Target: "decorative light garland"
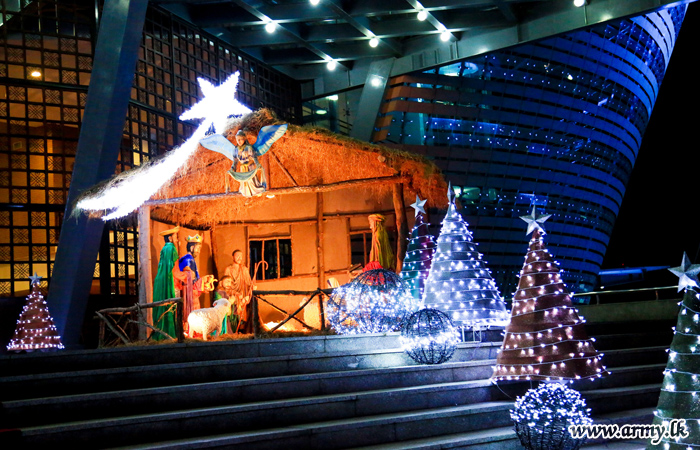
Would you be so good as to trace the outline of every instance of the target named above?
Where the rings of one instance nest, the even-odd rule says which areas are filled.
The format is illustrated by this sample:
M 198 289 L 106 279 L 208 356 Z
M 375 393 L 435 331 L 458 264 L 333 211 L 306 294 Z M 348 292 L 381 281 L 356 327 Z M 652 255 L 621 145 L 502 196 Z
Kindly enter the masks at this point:
M 399 330 L 408 316 L 421 308 L 422 304 L 411 296 L 404 281 L 392 271 L 384 269 L 375 269 L 362 273 L 351 282 L 335 289 L 329 298 L 326 309 L 328 319 L 333 329 L 342 334 L 379 333 Z
M 476 249 L 476 244 L 472 242 L 472 236 L 465 221 L 457 211 L 454 201 L 454 193 L 450 184 L 448 188 L 449 207 L 437 241 L 437 247 L 426 283 L 423 300 L 427 307 L 438 309 L 446 313 L 456 325 L 467 328 L 476 327 L 504 327 L 510 314 L 506 310 L 503 300 L 481 254 Z
M 584 443 L 586 439 L 573 439 L 568 431 L 568 426 L 586 426 L 594 423 L 590 417 L 590 411 L 578 392 L 558 383 L 542 383 L 535 389 L 529 389 L 525 395 L 518 397 L 510 414 L 515 426 L 516 432 L 523 446 L 530 450 L 557 450 L 561 449 L 576 450 Z
M 30 276 L 31 287 L 31 291 L 29 295 L 17 322 L 14 335 L 7 347 L 7 351 L 26 351 L 60 349 L 64 348 L 57 330 L 54 324 L 53 320 L 48 311 L 48 305 L 40 291 L 40 281 L 41 277 L 35 274 L 34 276 Z
M 685 290 L 676 326 L 673 328 L 674 338 L 668 350 L 669 355 L 657 408 L 654 413 L 654 424 L 663 424 L 675 419 L 684 419 L 688 437 L 676 436 L 670 438 L 663 436 L 657 445 L 649 445 L 648 450 L 690 450 L 700 448 L 700 411 L 698 399 L 700 392 L 700 295 L 694 289 L 698 284 L 698 276 L 700 265 L 691 265 L 685 252 L 681 265 L 669 270 L 679 277 L 678 291 Z
M 422 364 L 438 364 L 448 361 L 453 355 L 460 338 L 459 333 L 452 323 L 448 316 L 439 310 L 426 308 L 418 311 L 410 316 L 402 328 L 400 340 L 403 350 L 415 361 Z
M 571 297 L 560 277 L 558 266 L 545 247 L 543 223 L 550 216 L 538 216 L 534 208 L 531 215 L 522 217 L 528 224 L 533 233 L 520 275 L 519 285 L 514 295 L 511 321 L 506 328 L 502 346 L 498 353 L 497 360 L 492 379 L 496 381 L 513 380 L 573 381 L 587 379 L 595 380 L 608 373 L 602 363 L 602 356 L 594 348 L 594 339 L 588 337 L 584 329 L 585 320 L 579 317 L 576 309 L 572 307 Z M 546 267 L 547 271 L 537 270 Z

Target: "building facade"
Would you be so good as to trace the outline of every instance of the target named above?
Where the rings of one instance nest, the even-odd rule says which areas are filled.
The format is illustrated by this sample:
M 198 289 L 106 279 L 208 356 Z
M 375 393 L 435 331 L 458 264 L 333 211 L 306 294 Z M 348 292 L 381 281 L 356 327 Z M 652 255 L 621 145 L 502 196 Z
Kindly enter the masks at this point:
M 390 79 L 372 140 L 430 156 L 456 188 L 465 215 L 503 293 L 509 296 L 517 286 L 517 278 L 527 246 L 525 224 L 518 217 L 529 213 L 534 205 L 540 213 L 553 214 L 546 224 L 549 249 L 560 260 L 567 285 L 577 293 L 593 288 L 658 92 L 686 11 L 685 5 L 637 17 L 611 22 L 424 71 Z
M 99 20 L 103 19 L 94 1 L 80 0 L 1 0 L 0 5 L 0 297 L 25 296 L 29 291 L 29 275 L 41 274 L 44 289 L 50 278 L 65 208 L 91 73 Z M 296 81 L 251 59 L 172 14 L 157 7 L 149 7 L 140 48 L 116 172 L 134 167 L 173 148 L 188 138 L 195 125 L 177 120 L 180 114 L 200 98 L 198 76 L 217 84 L 236 71 L 241 72 L 237 99 L 252 108 L 269 107 L 285 120 L 298 121 L 301 114 L 300 88 Z M 114 303 L 132 303 L 138 293 L 136 218 L 128 218 L 107 226 L 94 273 L 92 293 L 113 299 Z

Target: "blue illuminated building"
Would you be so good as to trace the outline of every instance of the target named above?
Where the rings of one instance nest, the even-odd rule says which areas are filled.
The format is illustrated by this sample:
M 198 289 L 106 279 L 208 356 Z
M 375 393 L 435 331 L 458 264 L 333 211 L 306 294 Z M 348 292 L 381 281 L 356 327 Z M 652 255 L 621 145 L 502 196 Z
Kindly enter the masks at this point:
M 372 140 L 430 156 L 437 163 L 458 191 L 465 217 L 504 294 L 509 295 L 514 291 L 527 245 L 524 223 L 518 218 L 536 205 L 540 212 L 554 215 L 547 223 L 549 249 L 561 263 L 568 286 L 575 292 L 593 289 L 636 158 L 687 7 L 680 6 L 637 17 L 607 23 L 472 58 L 437 68 L 391 78 Z

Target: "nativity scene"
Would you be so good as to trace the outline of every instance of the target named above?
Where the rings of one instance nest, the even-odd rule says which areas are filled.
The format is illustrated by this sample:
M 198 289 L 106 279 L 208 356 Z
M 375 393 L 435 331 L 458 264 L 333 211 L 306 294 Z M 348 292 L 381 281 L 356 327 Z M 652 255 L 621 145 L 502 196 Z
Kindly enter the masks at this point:
M 158 159 L 118 175 L 86 192 L 77 204 L 79 212 L 109 220 L 139 210 L 140 303 L 146 304 L 174 294 L 161 283 L 173 279 L 175 297 L 182 297 L 184 303 L 183 326 L 187 335 L 189 313 L 201 308 L 212 308 L 212 315 L 222 316 L 219 333 L 251 333 L 254 313 L 262 324 L 281 322 L 308 296 L 296 294 L 345 284 L 370 263 L 400 273 L 409 230 L 413 223 L 410 204 L 417 195 L 434 207 L 444 208 L 446 184 L 437 166 L 421 156 L 362 142 L 321 129 L 280 123 L 272 111 L 261 109 L 223 122 L 206 117 L 192 137 L 197 143 L 187 142 Z M 284 329 L 299 330 L 322 327 L 319 295 Z M 172 337 L 172 318 L 169 312 L 154 310 L 150 322 Z M 266 296 L 254 312 L 252 299 L 256 292 L 280 292 Z M 222 313 L 220 299 L 228 299 L 229 309 Z

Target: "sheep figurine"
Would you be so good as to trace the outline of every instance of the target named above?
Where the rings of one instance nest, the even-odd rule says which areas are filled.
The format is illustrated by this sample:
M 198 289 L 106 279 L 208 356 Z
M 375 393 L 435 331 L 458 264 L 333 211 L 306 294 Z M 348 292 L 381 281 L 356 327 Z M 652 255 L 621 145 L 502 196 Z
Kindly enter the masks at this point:
M 188 316 L 189 332 L 190 337 L 194 337 L 194 333 L 201 333 L 204 341 L 206 341 L 208 336 L 212 331 L 216 331 L 217 335 L 221 333 L 222 325 L 224 317 L 230 313 L 231 307 L 230 301 L 226 299 L 220 299 L 214 302 L 213 307 L 200 309 L 192 311 Z

